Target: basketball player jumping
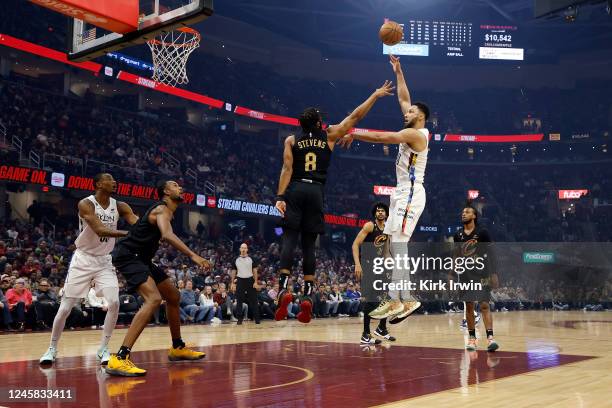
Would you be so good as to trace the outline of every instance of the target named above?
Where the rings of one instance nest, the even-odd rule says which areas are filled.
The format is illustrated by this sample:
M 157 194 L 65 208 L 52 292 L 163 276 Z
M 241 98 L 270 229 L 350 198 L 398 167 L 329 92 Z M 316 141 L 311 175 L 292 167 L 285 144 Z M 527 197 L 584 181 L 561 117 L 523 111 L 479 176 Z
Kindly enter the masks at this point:
M 361 280 L 363 272 L 361 263 L 360 250 L 361 245 L 365 242 L 374 246 L 374 251 L 376 256 L 380 257 L 384 256 L 384 247 L 389 235 L 384 234 L 385 223 L 389 213 L 389 208 L 386 204 L 379 202 L 374 205 L 372 209 L 372 214 L 374 221 L 370 221 L 365 223 L 352 244 L 352 250 L 355 267 L 355 276 L 357 280 Z M 363 345 L 380 344 L 381 341 L 372 339 L 370 332 L 370 324 L 371 318 L 369 313 L 375 309 L 379 305 L 375 302 L 366 302 L 364 306 L 364 330 L 360 342 Z M 387 318 L 381 319 L 374 334 L 389 341 L 395 341 L 396 339 L 390 335 L 386 327 Z
M 475 246 L 481 243 L 490 243 L 491 239 L 487 230 L 478 226 L 478 214 L 475 208 L 468 205 L 462 210 L 462 218 L 463 228 L 456 232 L 453 238 L 455 242 L 462 243 L 462 256 L 467 256 L 468 253 L 472 253 Z M 493 324 L 492 313 L 490 309 L 488 300 L 483 300 L 479 302 L 480 308 L 486 331 L 487 339 L 487 350 L 492 352 L 500 348 L 493 336 Z M 465 315 L 469 336 L 466 348 L 469 351 L 475 351 L 477 347 L 477 340 L 475 331 L 476 319 L 474 314 L 475 304 L 473 301 L 465 301 Z M 490 275 L 484 279 L 485 283 L 489 288 L 494 288 L 498 287 L 498 279 L 497 274 L 490 270 L 486 272 Z M 492 268 L 492 262 L 488 259 L 486 267 Z M 475 248 L 480 252 L 484 248 Z
M 40 365 L 52 364 L 56 359 L 58 343 L 68 317 L 73 307 L 80 302 L 80 299 L 86 297 L 93 281 L 98 296 L 103 296 L 108 302 L 101 342 L 97 355 L 97 360 L 106 365 L 111 357 L 107 347 L 117 320 L 119 309 L 119 289 L 118 282 L 110 254 L 115 244 L 115 238 L 127 236 L 127 231 L 117 231 L 117 224 L 120 216 L 130 224 L 135 224 L 138 219 L 128 204 L 116 200 L 110 196 L 117 189 L 117 184 L 112 175 L 105 173 L 99 173 L 94 178 L 95 193 L 81 200 L 78 204 L 78 211 L 80 232 L 75 242 L 76 248 L 71 260 L 59 309 L 54 319 L 49 349 L 40 359 Z
M 142 217 L 131 229 L 125 239 L 119 241 L 113 253 L 113 263 L 119 272 L 125 277 L 129 290 L 138 292 L 144 299 L 144 303 L 134 317 L 121 346 L 117 354 L 112 354 L 106 369 L 107 374 L 122 376 L 142 376 L 146 374 L 146 370 L 136 367 L 129 359 L 130 351 L 140 334 L 150 321 L 153 314 L 160 304 L 162 300 L 166 300 L 166 309 L 172 340 L 172 346 L 169 350 L 168 357 L 170 361 L 187 360 L 197 360 L 205 357 L 205 353 L 189 349 L 181 339 L 179 309 L 180 294 L 178 290 L 163 270 L 151 262 L 158 249 L 160 240 L 164 240 L 191 259 L 195 264 L 206 268 L 210 266 L 209 262 L 192 251 L 173 233 L 171 222 L 178 206 L 183 200 L 182 188 L 174 181 L 163 181 L 158 184 L 157 190 L 160 201 L 151 206 Z
M 311 320 L 315 270 L 315 243 L 319 234 L 323 234 L 325 229 L 323 203 L 324 187 L 333 149 L 337 140 L 349 132 L 369 111 L 379 98 L 392 94 L 393 87 L 391 81 L 385 81 L 382 87 L 376 89 L 368 99 L 359 106 L 339 124 L 323 129 L 323 120 L 318 110 L 312 107 L 305 109 L 299 118 L 302 134 L 288 136 L 284 143 L 283 165 L 280 176 L 276 206 L 282 215 L 283 234 L 281 240 L 281 257 L 280 261 L 278 307 L 275 314 L 275 320 L 284 320 L 287 315 L 287 307 L 293 300 L 292 294 L 286 290 L 293 261 L 293 256 L 300 234 L 303 253 L 304 294 L 297 317 L 300 322 L 307 323 Z
M 396 162 L 396 171 L 397 185 L 390 201 L 390 213 L 384 231 L 390 238 L 387 245 L 399 253 L 391 255 L 404 257 L 407 253 L 407 245 L 416 227 L 418 220 L 424 209 L 426 201 L 426 196 L 423 184 L 428 152 L 429 131 L 424 127 L 429 115 L 429 108 L 423 103 L 412 104 L 410 94 L 401 69 L 399 58 L 391 55 L 390 61 L 397 78 L 397 86 L 399 103 L 404 117 L 404 129 L 397 132 L 370 132 L 356 133 L 344 136 L 337 144 L 348 147 L 355 140 L 374 143 L 395 144 L 400 145 Z M 420 302 L 413 300 L 407 291 L 401 291 L 405 301 L 400 301 L 400 293 L 396 290 L 390 290 L 388 294 L 391 300 L 382 302 L 375 310 L 371 312 L 370 316 L 377 319 L 390 318 L 389 323 L 396 324 L 404 320 L 420 307 Z M 408 278 L 409 272 L 394 267 L 392 278 L 394 283 Z

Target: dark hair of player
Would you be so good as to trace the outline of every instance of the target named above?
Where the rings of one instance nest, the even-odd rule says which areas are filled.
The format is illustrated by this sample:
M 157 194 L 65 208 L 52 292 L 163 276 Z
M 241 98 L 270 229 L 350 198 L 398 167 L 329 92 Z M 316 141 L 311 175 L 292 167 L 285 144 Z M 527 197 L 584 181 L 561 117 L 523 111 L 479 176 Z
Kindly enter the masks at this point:
M 425 121 L 427 121 L 428 120 L 430 116 L 430 112 L 429 107 L 425 104 L 421 102 L 417 102 L 413 104 L 418 107 L 421 112 L 425 115 Z
M 299 117 L 299 122 L 304 132 L 311 132 L 316 130 L 321 129 L 321 125 L 322 120 L 320 112 L 317 108 L 309 107 L 302 112 Z
M 377 210 L 380 208 L 384 209 L 386 216 L 387 219 L 389 215 L 389 206 L 386 204 L 382 202 L 376 202 L 372 208 L 371 212 L 373 219 L 374 217 L 375 219 Z

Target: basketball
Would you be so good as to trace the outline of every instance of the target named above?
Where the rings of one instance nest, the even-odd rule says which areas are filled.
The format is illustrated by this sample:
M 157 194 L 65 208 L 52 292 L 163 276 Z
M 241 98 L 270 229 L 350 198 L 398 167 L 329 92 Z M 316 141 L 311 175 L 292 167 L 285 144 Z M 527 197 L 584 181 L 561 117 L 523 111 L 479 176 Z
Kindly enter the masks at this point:
M 403 30 L 400 24 L 394 21 L 386 21 L 381 27 L 379 31 L 379 37 L 382 42 L 386 45 L 390 46 L 395 45 L 400 42 L 403 36 Z

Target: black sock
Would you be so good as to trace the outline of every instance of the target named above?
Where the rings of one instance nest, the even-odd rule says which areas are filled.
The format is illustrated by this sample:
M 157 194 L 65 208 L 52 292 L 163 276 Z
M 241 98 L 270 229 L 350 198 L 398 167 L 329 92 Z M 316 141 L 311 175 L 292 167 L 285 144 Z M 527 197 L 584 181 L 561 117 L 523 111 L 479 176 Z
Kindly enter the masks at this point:
M 125 346 L 121 346 L 117 354 L 117 357 L 120 359 L 126 359 L 129 355 L 131 351 L 131 349 L 130 348 Z
M 474 337 L 474 338 L 476 337 L 475 330 L 475 329 L 471 330 L 468 330 L 469 334 L 470 337 Z
M 279 291 L 281 291 L 287 289 L 288 282 L 289 278 L 289 274 L 281 273 L 279 277 Z
M 387 328 L 386 325 L 387 319 L 385 318 L 383 319 L 381 319 L 378 325 L 378 329 L 383 333 L 385 333 L 387 332 Z
M 304 295 L 308 297 L 311 297 L 314 286 L 314 282 L 309 280 L 305 280 L 304 283 Z
M 184 348 L 185 347 L 185 343 L 183 342 L 182 338 L 177 338 L 179 339 L 173 339 L 172 342 L 172 347 L 176 349 Z
M 362 334 L 362 337 L 366 338 L 370 337 L 370 332 L 368 331 L 369 332 L 364 331 Z
M 493 336 L 493 330 L 491 329 L 492 330 L 487 329 L 486 331 L 487 337 L 492 336 Z

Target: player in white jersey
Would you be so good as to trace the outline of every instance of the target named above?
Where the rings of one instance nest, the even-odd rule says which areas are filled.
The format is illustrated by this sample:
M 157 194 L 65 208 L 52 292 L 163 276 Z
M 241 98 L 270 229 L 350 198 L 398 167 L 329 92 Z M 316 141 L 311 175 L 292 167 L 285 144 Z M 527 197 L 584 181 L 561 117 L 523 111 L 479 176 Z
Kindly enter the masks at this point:
M 106 364 L 110 357 L 107 346 L 116 323 L 119 309 L 119 292 L 117 276 L 112 263 L 112 258 L 110 254 L 114 247 L 115 239 L 127 235 L 127 231 L 116 230 L 119 217 L 123 217 L 129 224 L 134 224 L 138 219 L 128 204 L 111 198 L 111 194 L 116 191 L 117 183 L 109 173 L 101 173 L 94 176 L 95 193 L 81 200 L 78 205 L 78 209 L 80 233 L 75 242 L 76 248 L 70 263 L 64 287 L 64 292 L 59 309 L 54 319 L 50 345 L 47 351 L 40 359 L 40 365 L 53 364 L 57 354 L 57 345 L 69 314 L 74 306 L 79 303 L 81 298 L 86 297 L 93 281 L 97 295 L 105 298 L 108 303 L 100 347 L 97 353 L 97 357 L 101 364 Z
M 390 54 L 390 61 L 397 78 L 397 87 L 399 103 L 404 117 L 404 129 L 397 132 L 360 132 L 345 136 L 338 144 L 348 147 L 355 140 L 374 143 L 395 144 L 399 145 L 396 167 L 397 186 L 390 200 L 389 216 L 383 232 L 390 236 L 387 241 L 394 251 L 393 257 L 407 255 L 408 243 L 416 227 L 418 221 L 425 207 L 426 199 L 425 189 L 423 185 L 428 152 L 429 131 L 424 127 L 429 117 L 429 108 L 424 104 L 419 102 L 412 104 L 410 95 L 398 58 Z M 389 290 L 389 301 L 381 303 L 378 308 L 371 312 L 370 316 L 377 319 L 390 318 L 389 323 L 396 324 L 402 321 L 419 308 L 421 304 L 413 299 L 407 291 L 402 291 L 403 302 L 400 298 L 400 293 L 396 290 Z M 409 271 L 394 268 L 392 276 L 393 283 L 409 278 Z

